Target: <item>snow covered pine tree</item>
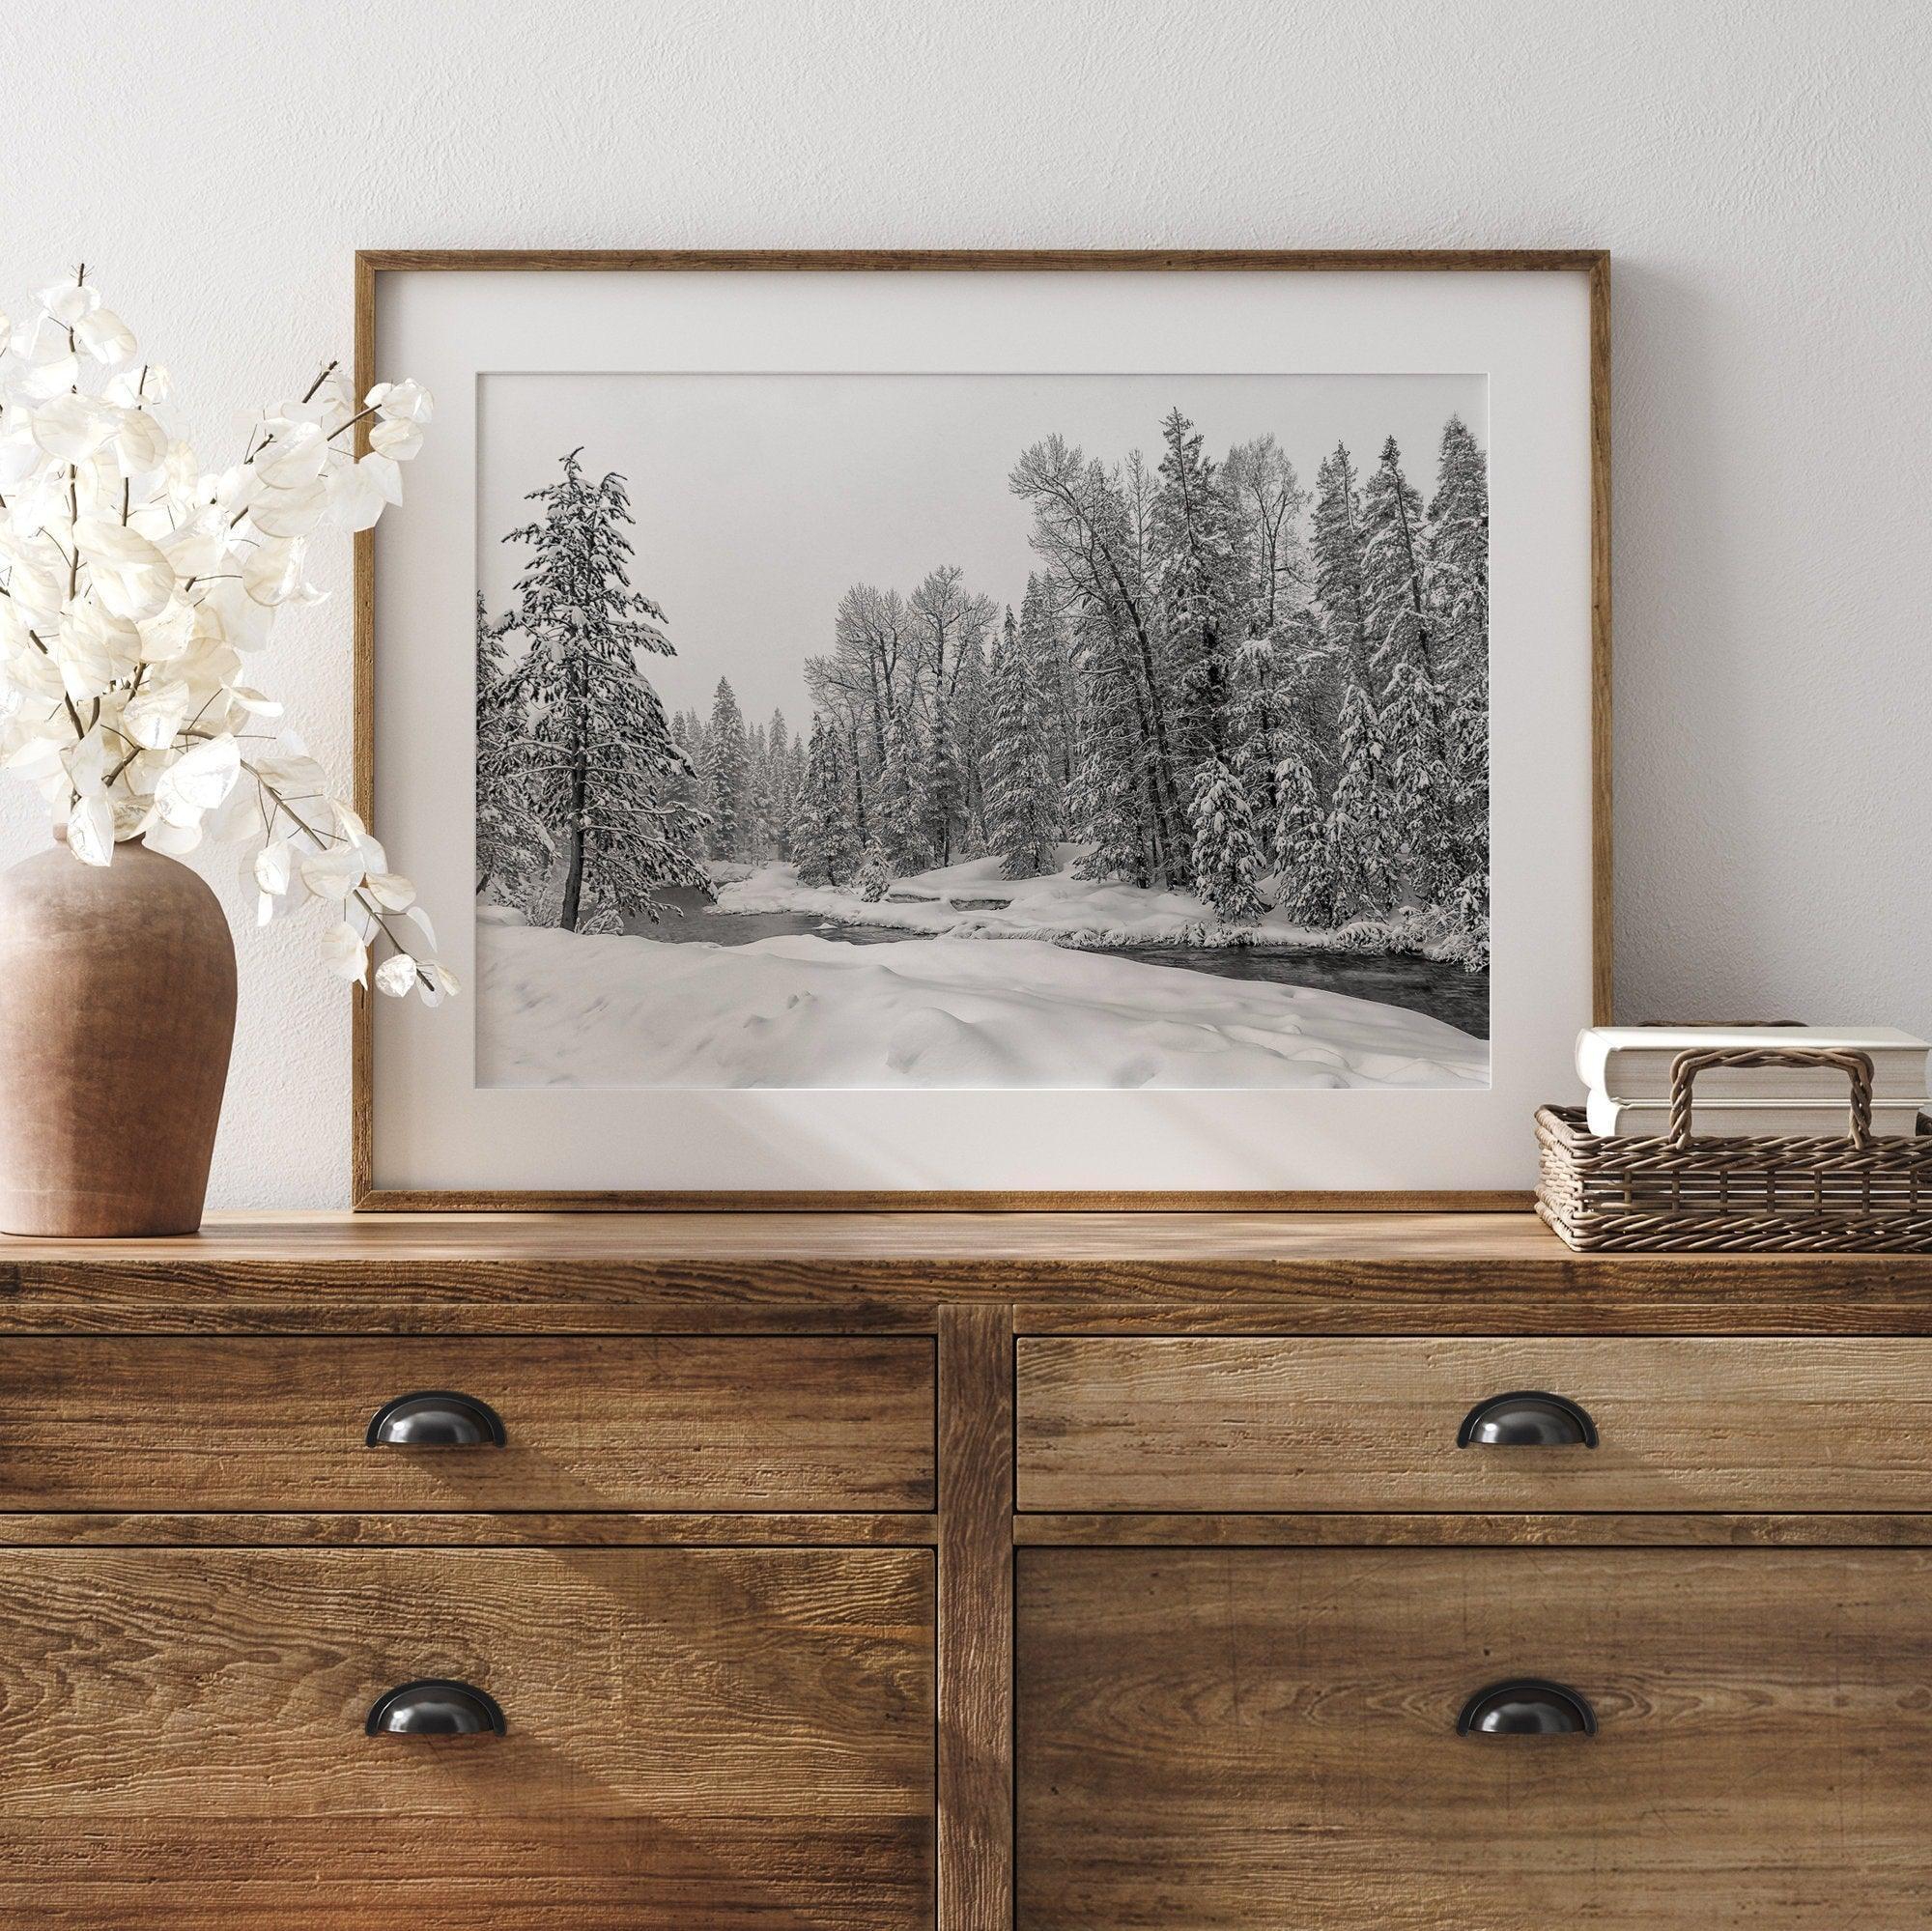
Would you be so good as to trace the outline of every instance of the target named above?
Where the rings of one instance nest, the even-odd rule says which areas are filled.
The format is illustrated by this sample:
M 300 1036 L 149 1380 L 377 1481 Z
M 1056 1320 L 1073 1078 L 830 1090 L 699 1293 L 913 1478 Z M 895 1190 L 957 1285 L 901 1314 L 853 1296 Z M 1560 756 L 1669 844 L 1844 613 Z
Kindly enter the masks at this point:
M 1443 696 L 1425 604 L 1420 545 L 1421 504 L 1419 495 L 1404 476 L 1397 441 L 1388 437 L 1364 497 L 1363 590 L 1371 664 L 1382 679 L 1385 694 L 1380 720 L 1400 854 L 1409 894 L 1422 906 L 1444 907 L 1450 903 L 1461 874 L 1456 852 L 1455 800 L 1445 726 Z
M 857 866 L 856 840 L 847 800 L 847 783 L 838 738 L 822 714 L 814 716 L 806 766 L 794 814 L 791 846 L 802 881 L 816 885 L 848 883 Z
M 1002 858 L 1002 874 L 1011 880 L 1051 872 L 1056 862 L 1040 701 L 1013 613 L 1009 609 L 994 645 L 989 682 L 992 711 L 991 758 L 987 787 L 990 848 Z
M 749 830 L 749 753 L 742 712 L 728 681 L 721 678 L 716 688 L 706 741 L 708 755 L 708 808 L 711 818 L 709 838 L 712 858 L 730 860 L 748 857 L 747 837 Z
M 1228 765 L 1217 752 L 1205 760 L 1197 776 L 1190 811 L 1195 830 L 1192 857 L 1196 891 L 1224 922 L 1235 924 L 1252 923 L 1265 907 L 1255 884 L 1263 869 L 1262 851 L 1254 830 L 1246 792 Z
M 563 871 L 557 923 L 566 930 L 611 932 L 638 916 L 657 916 L 653 887 L 670 884 L 708 885 L 697 856 L 704 816 L 677 794 L 689 763 L 671 736 L 659 696 L 639 667 L 641 654 L 673 655 L 659 606 L 628 584 L 630 511 L 623 477 L 609 473 L 595 483 L 583 475 L 576 449 L 562 459 L 563 477 L 526 498 L 542 505 L 542 517 L 503 539 L 531 549 L 507 625 L 528 644 L 502 683 L 506 700 L 529 707 L 529 728 L 516 766 L 519 781 L 560 853 Z
M 480 592 L 476 601 L 476 815 L 475 838 L 476 894 L 481 898 L 493 893 L 502 900 L 526 912 L 554 855 L 550 835 L 530 802 L 526 748 L 526 703 L 507 688 L 506 656 L 502 640 L 511 619 L 489 619 Z

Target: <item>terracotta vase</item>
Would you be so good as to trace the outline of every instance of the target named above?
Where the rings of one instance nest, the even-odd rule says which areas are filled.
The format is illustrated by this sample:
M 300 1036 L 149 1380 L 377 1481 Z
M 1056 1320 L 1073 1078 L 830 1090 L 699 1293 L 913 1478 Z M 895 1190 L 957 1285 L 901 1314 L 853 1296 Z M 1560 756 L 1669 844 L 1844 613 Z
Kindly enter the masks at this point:
M 83 865 L 59 846 L 0 871 L 0 1232 L 79 1237 L 192 1233 L 199 1226 L 232 1043 L 237 986 L 234 944 L 217 897 L 190 868 L 135 842 L 121 844 L 106 868 Z

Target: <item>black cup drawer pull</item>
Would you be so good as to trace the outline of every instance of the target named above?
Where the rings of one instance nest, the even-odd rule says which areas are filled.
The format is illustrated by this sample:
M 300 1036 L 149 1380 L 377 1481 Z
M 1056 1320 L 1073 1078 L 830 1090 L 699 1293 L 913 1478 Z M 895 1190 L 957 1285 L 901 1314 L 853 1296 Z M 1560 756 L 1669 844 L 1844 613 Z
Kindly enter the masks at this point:
M 1477 1404 L 1464 1418 L 1458 1433 L 1457 1446 L 1597 1447 L 1599 1434 L 1591 1417 L 1578 1404 L 1544 1391 L 1524 1390 L 1496 1395 Z
M 404 1395 L 385 1404 L 370 1421 L 365 1438 L 367 1446 L 438 1447 L 502 1447 L 507 1439 L 501 1417 L 487 1404 L 457 1391 L 430 1390 Z
M 506 1733 L 506 1721 L 501 1708 L 489 1693 L 473 1686 L 447 1679 L 420 1679 L 398 1686 L 379 1697 L 368 1713 L 364 1727 L 368 1736 L 454 1736 Z
M 1476 1692 L 1464 1705 L 1457 1724 L 1459 1735 L 1487 1737 L 1595 1735 L 1598 1725 L 1592 1707 L 1580 1693 L 1555 1682 L 1525 1678 L 1494 1684 Z

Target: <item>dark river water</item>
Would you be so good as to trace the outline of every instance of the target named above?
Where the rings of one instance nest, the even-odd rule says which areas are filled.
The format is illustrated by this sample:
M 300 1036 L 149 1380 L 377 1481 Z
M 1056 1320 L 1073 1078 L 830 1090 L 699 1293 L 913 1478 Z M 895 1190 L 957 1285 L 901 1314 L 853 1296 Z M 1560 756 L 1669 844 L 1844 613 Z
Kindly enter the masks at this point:
M 1208 948 L 1161 946 L 1101 949 L 1109 955 L 1226 979 L 1272 982 L 1329 991 L 1426 1013 L 1477 1037 L 1489 1037 L 1489 985 L 1487 973 L 1469 973 L 1456 965 L 1404 953 L 1364 955 L 1296 948 Z M 773 937 L 806 934 L 856 945 L 900 942 L 929 935 L 884 927 L 844 924 L 801 912 L 720 913 L 695 888 L 659 888 L 658 895 L 673 911 L 658 921 L 638 920 L 627 928 L 635 934 L 666 942 L 743 945 Z

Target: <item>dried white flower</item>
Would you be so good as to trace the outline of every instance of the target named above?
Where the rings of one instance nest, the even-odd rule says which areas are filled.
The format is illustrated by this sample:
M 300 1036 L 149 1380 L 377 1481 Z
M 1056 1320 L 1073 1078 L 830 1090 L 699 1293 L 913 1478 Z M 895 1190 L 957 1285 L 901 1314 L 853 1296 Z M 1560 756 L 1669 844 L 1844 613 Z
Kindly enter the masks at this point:
M 328 970 L 366 985 L 372 944 L 388 950 L 372 976 L 382 992 L 438 1003 L 456 991 L 413 890 L 294 735 L 278 730 L 282 706 L 242 676 L 242 654 L 267 643 L 279 610 L 322 598 L 305 574 L 307 544 L 326 526 L 364 530 L 402 497 L 401 467 L 420 450 L 433 401 L 415 382 L 377 385 L 357 410 L 331 363 L 303 395 L 263 407 L 243 419 L 247 444 L 239 464 L 212 471 L 157 413 L 172 393 L 166 369 L 140 359 L 138 342 L 82 273 L 43 290 L 28 320 L 0 327 L 0 765 L 42 789 L 76 861 L 105 866 L 117 842 L 141 836 L 156 851 L 184 855 L 209 836 L 245 838 L 255 849 L 242 873 L 257 889 L 259 923 L 303 898 L 335 908 L 321 947 Z M 367 453 L 355 448 L 357 425 L 367 430 Z

